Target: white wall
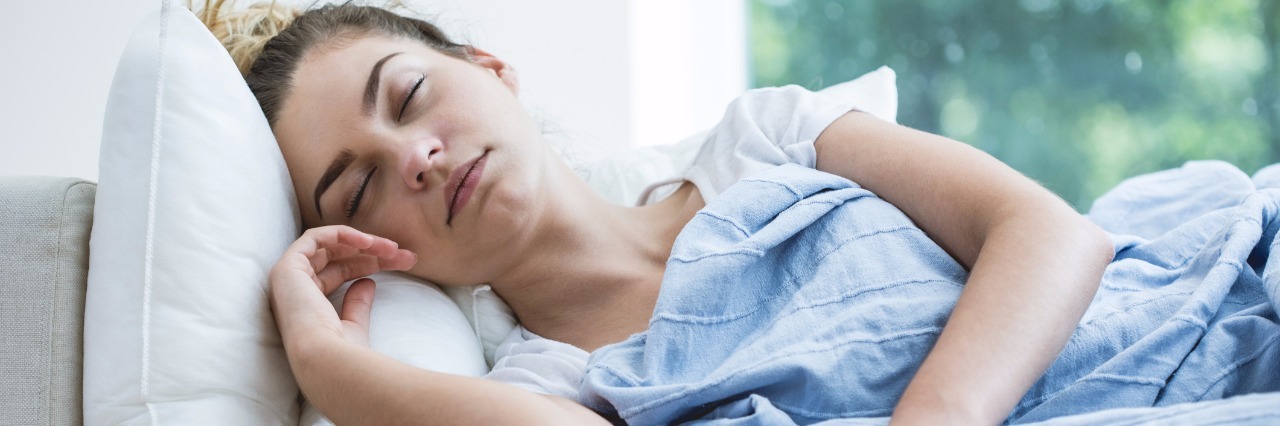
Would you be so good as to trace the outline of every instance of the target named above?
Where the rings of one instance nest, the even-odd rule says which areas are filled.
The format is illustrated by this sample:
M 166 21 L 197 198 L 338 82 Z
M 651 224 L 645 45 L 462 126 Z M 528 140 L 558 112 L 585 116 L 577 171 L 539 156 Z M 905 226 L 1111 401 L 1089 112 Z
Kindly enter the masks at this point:
M 630 10 L 631 96 L 632 145 L 640 146 L 671 143 L 718 122 L 726 106 L 747 87 L 747 52 L 745 0 L 632 0 Z
M 522 72 L 523 99 L 543 118 L 574 141 L 609 151 L 642 144 L 669 143 L 714 123 L 729 100 L 746 87 L 743 0 L 409 0 L 416 10 L 433 16 L 450 33 L 504 58 Z M 97 181 L 98 143 L 106 100 L 115 65 L 135 24 L 158 9 L 160 0 L 69 0 L 60 2 L 34 1 L 8 2 L 0 16 L 0 129 L 0 176 L 33 174 L 80 177 Z
M 135 25 L 160 3 L 151 0 L 12 1 L 0 7 L 0 78 L 0 174 L 9 175 L 35 174 L 80 177 L 97 181 L 98 142 L 107 93 L 114 73 L 115 65 Z
M 629 86 L 628 13 L 626 1 L 572 0 L 412 0 L 420 12 L 424 12 L 448 32 L 505 60 L 519 71 L 522 85 L 521 98 L 538 116 L 573 140 L 613 149 L 629 146 L 631 127 Z

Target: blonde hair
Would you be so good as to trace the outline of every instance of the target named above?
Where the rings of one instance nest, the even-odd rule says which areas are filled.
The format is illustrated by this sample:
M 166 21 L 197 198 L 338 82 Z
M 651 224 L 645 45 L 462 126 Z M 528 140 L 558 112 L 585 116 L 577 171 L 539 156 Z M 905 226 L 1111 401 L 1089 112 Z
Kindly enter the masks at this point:
M 261 1 L 242 9 L 234 8 L 234 0 L 204 0 L 202 8 L 192 9 L 229 52 L 258 101 L 269 123 L 274 125 L 277 114 L 289 92 L 294 73 L 303 56 L 313 48 L 336 39 L 374 34 L 416 40 L 442 53 L 466 60 L 470 59 L 471 47 L 451 40 L 440 28 L 426 21 L 393 13 L 387 8 L 408 9 L 398 0 L 391 0 L 383 7 L 357 5 L 350 2 L 324 5 L 306 10 L 270 1 Z
M 199 18 L 228 51 L 242 74 L 247 76 L 253 63 L 261 53 L 265 44 L 291 24 L 303 11 L 295 6 L 284 4 L 277 4 L 275 0 L 255 3 L 245 8 L 237 9 L 234 4 L 236 0 L 206 0 L 201 8 L 197 10 L 193 5 L 189 5 Z

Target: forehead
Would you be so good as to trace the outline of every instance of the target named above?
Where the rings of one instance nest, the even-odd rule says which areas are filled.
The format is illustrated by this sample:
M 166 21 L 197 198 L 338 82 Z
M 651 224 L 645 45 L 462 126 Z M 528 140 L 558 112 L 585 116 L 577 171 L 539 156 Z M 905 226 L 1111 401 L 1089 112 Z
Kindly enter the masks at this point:
M 277 123 L 288 127 L 295 122 L 318 121 L 319 117 L 335 113 L 344 114 L 353 110 L 358 111 L 365 84 L 375 63 L 388 55 L 399 52 L 418 59 L 430 59 L 428 54 L 433 51 L 421 43 L 405 39 L 380 36 L 368 36 L 351 39 L 341 39 L 325 43 L 312 49 L 304 55 L 293 75 L 291 85 L 277 117 Z
M 298 92 L 334 84 L 362 84 L 374 63 L 389 54 L 397 52 L 420 54 L 422 50 L 432 50 L 419 42 L 402 38 L 395 38 L 379 35 L 344 37 L 322 43 L 313 47 L 304 54 L 294 72 L 292 91 Z M 350 80 L 354 78 L 359 81 Z

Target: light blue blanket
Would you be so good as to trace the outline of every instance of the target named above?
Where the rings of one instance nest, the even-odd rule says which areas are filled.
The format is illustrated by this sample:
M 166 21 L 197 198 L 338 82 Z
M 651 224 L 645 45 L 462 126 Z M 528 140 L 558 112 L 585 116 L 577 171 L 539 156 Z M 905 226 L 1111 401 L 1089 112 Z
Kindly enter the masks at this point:
M 738 182 L 697 214 L 677 238 L 649 330 L 593 353 L 581 388 L 584 403 L 633 424 L 666 424 L 698 420 L 737 424 L 805 424 L 823 421 L 883 423 L 936 338 L 964 284 L 967 272 L 897 209 L 845 179 L 789 164 Z M 1280 422 L 1280 380 L 1279 261 L 1268 257 L 1280 220 L 1280 189 L 1257 189 L 1248 176 L 1221 163 L 1195 163 L 1181 169 L 1129 181 L 1098 201 L 1090 217 L 1115 234 L 1116 254 L 1096 297 L 1062 354 L 1015 408 L 1008 421 L 1088 424 L 1181 416 L 1222 421 L 1268 423 Z M 1258 175 L 1264 187 L 1280 181 L 1280 170 Z M 1217 401 L 1248 393 L 1262 394 Z

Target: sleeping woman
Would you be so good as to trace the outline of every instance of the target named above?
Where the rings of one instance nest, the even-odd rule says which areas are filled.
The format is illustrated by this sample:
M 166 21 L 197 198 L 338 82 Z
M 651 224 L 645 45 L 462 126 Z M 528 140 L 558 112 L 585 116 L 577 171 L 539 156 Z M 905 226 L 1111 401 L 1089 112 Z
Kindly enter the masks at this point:
M 1107 375 L 1116 360 L 1143 364 L 1142 354 L 1180 350 L 1144 341 L 1198 295 L 1190 290 L 1134 299 L 1159 288 L 1150 280 L 1127 284 L 1111 262 L 1125 247 L 1142 248 L 1147 240 L 1113 238 L 1050 192 L 988 155 L 968 145 L 894 124 L 797 87 L 752 90 L 732 104 L 684 175 L 637 206 L 615 206 L 589 188 L 544 140 L 539 127 L 518 101 L 520 81 L 513 66 L 477 47 L 455 43 L 432 24 L 374 7 L 332 4 L 306 11 L 262 4 L 232 12 L 217 0 L 204 11 L 205 21 L 231 51 L 271 125 L 288 166 L 306 231 L 284 253 L 269 275 L 272 307 L 294 374 L 306 398 L 338 424 L 400 424 L 428 420 L 468 424 L 668 423 L 719 417 L 806 423 L 834 418 L 891 416 L 897 424 L 986 423 L 1074 414 L 1110 407 L 1159 405 L 1157 397 L 1111 403 L 1097 391 L 1136 392 L 1133 387 L 1088 387 L 1093 375 Z M 548 356 L 579 369 L 566 380 L 517 369 L 479 380 L 413 368 L 368 349 L 367 333 L 375 283 L 363 278 L 352 285 L 338 313 L 325 298 L 345 281 L 395 269 L 447 287 L 488 283 L 510 306 L 521 324 L 504 345 L 506 356 Z M 1258 305 L 1256 317 L 1276 319 L 1256 272 L 1241 259 L 1240 278 L 1227 280 L 1225 300 Z M 1161 306 L 1158 319 L 1119 330 L 1112 320 L 1136 306 Z M 1103 304 L 1103 274 L 1118 275 L 1119 302 Z M 1203 399 L 1276 389 L 1275 383 L 1198 395 Z M 1086 328 L 1093 318 L 1114 336 Z M 1225 308 L 1209 313 L 1205 325 L 1218 322 Z M 1178 358 L 1162 375 L 1181 371 Z M 1182 259 L 1170 268 L 1202 263 Z M 1131 350 L 1148 343 L 1162 350 Z

